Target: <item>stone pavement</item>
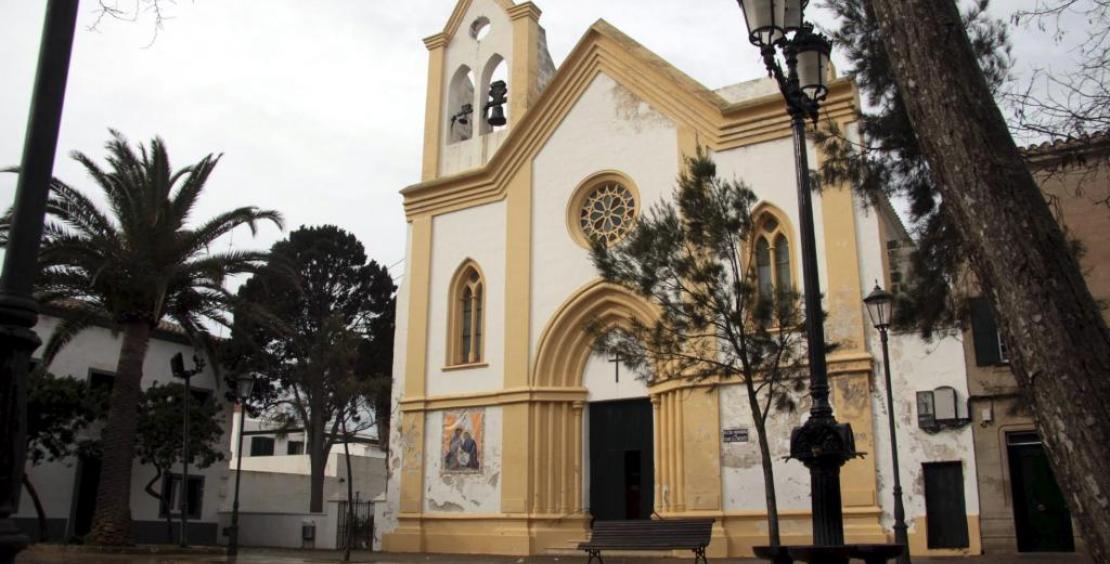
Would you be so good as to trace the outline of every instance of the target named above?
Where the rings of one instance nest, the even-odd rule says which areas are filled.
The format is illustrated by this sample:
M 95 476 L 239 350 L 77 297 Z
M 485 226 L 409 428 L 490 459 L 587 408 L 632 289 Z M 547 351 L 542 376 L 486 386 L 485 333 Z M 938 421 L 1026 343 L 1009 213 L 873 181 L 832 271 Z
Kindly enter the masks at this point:
M 114 563 L 139 564 L 176 564 L 223 563 L 228 561 L 220 551 L 200 549 L 185 552 L 165 547 L 160 553 L 143 552 L 113 553 L 97 552 L 81 547 L 70 547 L 39 545 L 25 551 L 16 560 L 17 564 L 110 564 Z M 441 564 L 585 564 L 585 556 L 556 556 L 512 557 L 375 553 L 357 551 L 352 554 L 351 563 L 401 564 L 414 563 Z M 1090 560 L 1074 554 L 1022 554 L 1018 555 L 983 556 L 961 558 L 913 559 L 916 564 L 1089 564 Z M 334 551 L 315 551 L 260 549 L 241 549 L 238 561 L 247 564 L 273 563 L 277 564 L 340 563 L 342 554 Z M 677 564 L 691 561 L 684 558 L 650 558 L 605 556 L 605 564 Z M 750 559 L 710 559 L 712 563 L 733 564 L 754 564 L 762 561 Z

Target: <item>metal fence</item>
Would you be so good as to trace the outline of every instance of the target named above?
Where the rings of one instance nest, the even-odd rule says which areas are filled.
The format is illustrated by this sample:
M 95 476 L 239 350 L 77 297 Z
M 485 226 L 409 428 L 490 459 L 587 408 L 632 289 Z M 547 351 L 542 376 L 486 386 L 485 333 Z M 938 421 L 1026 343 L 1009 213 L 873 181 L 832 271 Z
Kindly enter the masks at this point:
M 345 500 L 339 503 L 339 514 L 336 544 L 338 550 L 346 549 L 349 541 L 351 549 L 368 549 L 372 546 L 373 526 L 373 503 L 369 501 L 360 501 L 356 500 L 353 505 L 353 512 L 348 513 L 348 504 Z

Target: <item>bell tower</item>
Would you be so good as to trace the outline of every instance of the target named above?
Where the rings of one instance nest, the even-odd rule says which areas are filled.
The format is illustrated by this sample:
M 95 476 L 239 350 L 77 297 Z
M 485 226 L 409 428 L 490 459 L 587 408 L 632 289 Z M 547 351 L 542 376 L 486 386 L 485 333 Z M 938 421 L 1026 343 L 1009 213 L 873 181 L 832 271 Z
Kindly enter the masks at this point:
M 424 39 L 429 55 L 429 67 L 422 177 L 426 181 L 483 166 L 500 146 L 506 136 L 534 104 L 555 70 L 547 49 L 544 30 L 539 25 L 540 9 L 531 2 L 515 3 L 511 0 L 459 0 L 443 31 Z

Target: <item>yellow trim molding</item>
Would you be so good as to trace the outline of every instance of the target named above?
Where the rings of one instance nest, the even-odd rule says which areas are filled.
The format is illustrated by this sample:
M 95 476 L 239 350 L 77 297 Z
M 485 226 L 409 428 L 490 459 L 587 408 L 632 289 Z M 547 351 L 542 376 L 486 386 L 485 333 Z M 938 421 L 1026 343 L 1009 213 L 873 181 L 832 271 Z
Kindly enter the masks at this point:
M 581 387 L 584 367 L 593 348 L 590 335 L 584 329 L 588 324 L 595 323 L 601 326 L 619 326 L 634 316 L 646 325 L 652 323 L 658 315 L 653 306 L 624 288 L 596 279 L 577 290 L 562 304 L 551 318 L 540 337 L 533 372 L 536 386 L 567 387 Z

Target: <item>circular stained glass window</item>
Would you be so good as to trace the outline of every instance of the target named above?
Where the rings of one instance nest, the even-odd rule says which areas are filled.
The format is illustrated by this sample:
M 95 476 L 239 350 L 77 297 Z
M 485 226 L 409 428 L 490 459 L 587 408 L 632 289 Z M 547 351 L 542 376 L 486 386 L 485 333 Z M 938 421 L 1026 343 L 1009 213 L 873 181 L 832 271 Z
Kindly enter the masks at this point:
M 578 226 L 588 239 L 600 238 L 610 245 L 624 237 L 633 228 L 636 210 L 636 203 L 634 195 L 627 187 L 615 182 L 607 182 L 592 189 L 583 199 L 578 212 Z

